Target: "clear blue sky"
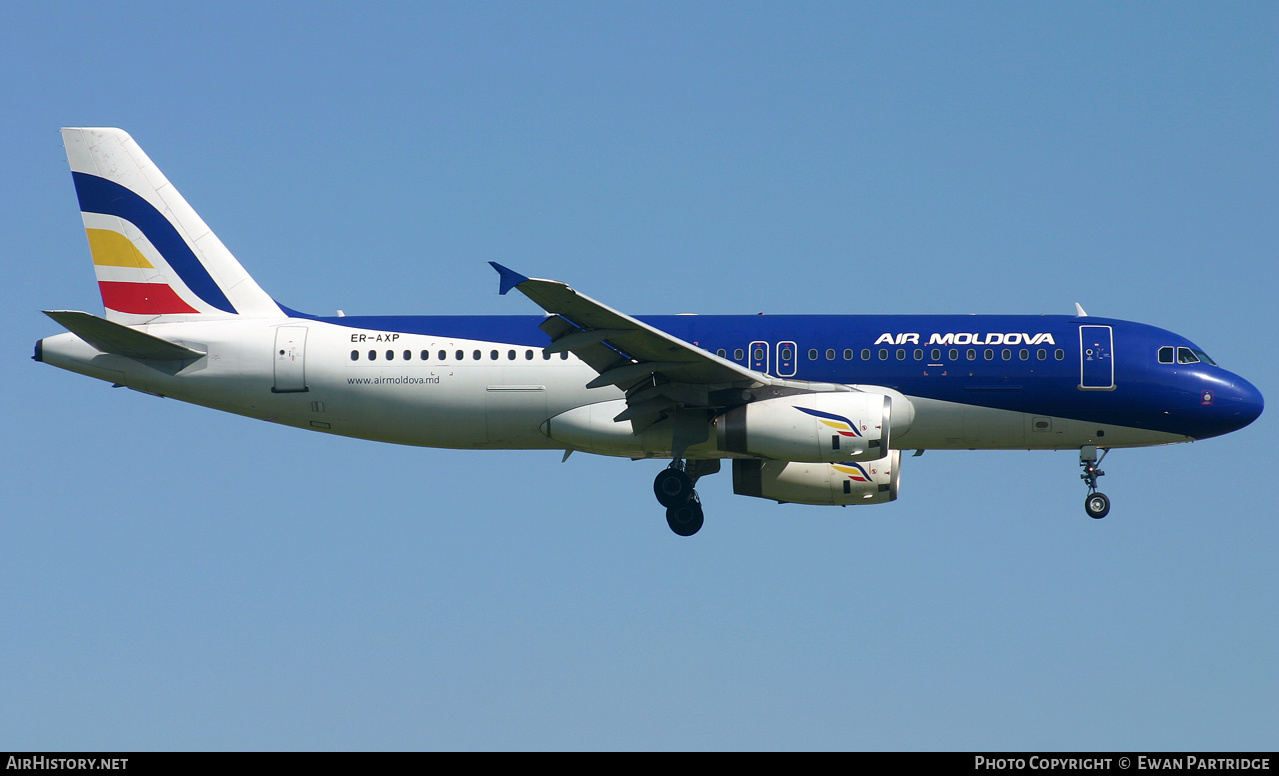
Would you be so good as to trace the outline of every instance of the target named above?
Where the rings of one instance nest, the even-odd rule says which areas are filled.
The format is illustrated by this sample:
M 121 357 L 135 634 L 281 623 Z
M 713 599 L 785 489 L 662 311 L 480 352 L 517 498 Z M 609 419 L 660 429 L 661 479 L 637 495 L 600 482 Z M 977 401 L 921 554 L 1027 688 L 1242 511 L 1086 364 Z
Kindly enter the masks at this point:
M 734 496 L 724 474 L 701 483 L 708 525 L 690 541 L 669 532 L 649 488 L 659 463 L 525 452 L 472 453 L 395 447 L 306 433 L 120 390 L 28 360 L 35 339 L 60 331 L 40 309 L 101 309 L 57 128 L 66 125 L 122 126 L 133 135 L 267 290 L 290 307 L 317 313 L 537 313 L 525 298 L 499 295 L 489 260 L 572 285 L 629 313 L 880 312 L 1089 313 L 1147 322 L 1183 333 L 1276 401 L 1279 7 L 1271 3 L 614 3 L 174 4 L 10 3 L 0 15 L 0 134 L 7 154 L 0 203 L 10 275 L 1 287 L 4 511 L 0 568 L 0 749 L 1274 749 L 1279 741 L 1279 534 L 1274 492 L 1276 410 L 1240 433 L 1196 444 L 1112 453 L 1103 483 L 1115 506 L 1104 522 L 1087 519 L 1073 453 L 934 452 L 905 461 L 899 502 L 861 509 L 797 507 Z

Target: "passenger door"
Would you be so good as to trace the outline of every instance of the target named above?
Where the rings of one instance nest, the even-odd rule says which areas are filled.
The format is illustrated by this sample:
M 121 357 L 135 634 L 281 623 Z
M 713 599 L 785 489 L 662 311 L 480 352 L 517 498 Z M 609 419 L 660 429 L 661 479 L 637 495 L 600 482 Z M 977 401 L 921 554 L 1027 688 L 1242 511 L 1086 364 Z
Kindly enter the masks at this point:
M 1110 390 L 1114 388 L 1113 337 L 1112 327 L 1105 325 L 1081 325 L 1080 332 L 1081 378 L 1079 387 L 1083 390 Z
M 305 349 L 307 326 L 281 326 L 276 328 L 274 368 L 274 384 L 271 390 L 276 393 L 308 391 L 305 376 Z

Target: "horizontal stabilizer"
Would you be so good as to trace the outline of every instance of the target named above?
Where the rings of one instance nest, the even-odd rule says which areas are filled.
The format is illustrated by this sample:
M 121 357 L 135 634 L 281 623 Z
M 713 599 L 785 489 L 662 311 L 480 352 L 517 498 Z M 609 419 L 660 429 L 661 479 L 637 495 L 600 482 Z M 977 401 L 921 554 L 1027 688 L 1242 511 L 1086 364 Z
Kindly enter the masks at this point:
M 52 319 L 99 351 L 141 360 L 176 361 L 197 359 L 203 357 L 205 353 L 84 312 L 74 311 L 43 311 Z

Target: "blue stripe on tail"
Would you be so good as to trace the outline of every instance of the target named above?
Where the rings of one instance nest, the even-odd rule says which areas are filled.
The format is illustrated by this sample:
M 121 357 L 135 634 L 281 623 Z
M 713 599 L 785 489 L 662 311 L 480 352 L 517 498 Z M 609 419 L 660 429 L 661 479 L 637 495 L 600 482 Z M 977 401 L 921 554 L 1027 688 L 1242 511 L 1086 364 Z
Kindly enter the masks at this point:
M 187 287 L 210 306 L 231 314 L 239 314 L 190 247 L 165 216 L 142 197 L 125 187 L 101 177 L 72 171 L 81 211 L 117 216 L 130 222 L 145 235 Z

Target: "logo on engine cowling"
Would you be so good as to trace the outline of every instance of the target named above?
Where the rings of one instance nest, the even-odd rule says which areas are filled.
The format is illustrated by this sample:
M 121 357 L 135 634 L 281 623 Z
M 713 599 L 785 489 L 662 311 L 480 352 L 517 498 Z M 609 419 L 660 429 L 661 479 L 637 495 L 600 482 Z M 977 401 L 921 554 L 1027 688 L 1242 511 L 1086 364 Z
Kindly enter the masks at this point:
M 848 476 L 849 479 L 858 482 L 868 483 L 872 481 L 870 476 L 864 467 L 854 462 L 844 462 L 846 463 L 831 464 L 832 468 Z
M 862 436 L 860 430 L 846 417 L 834 414 L 801 407 L 794 407 L 798 410 L 816 418 L 823 424 L 835 430 L 843 436 L 856 437 Z

